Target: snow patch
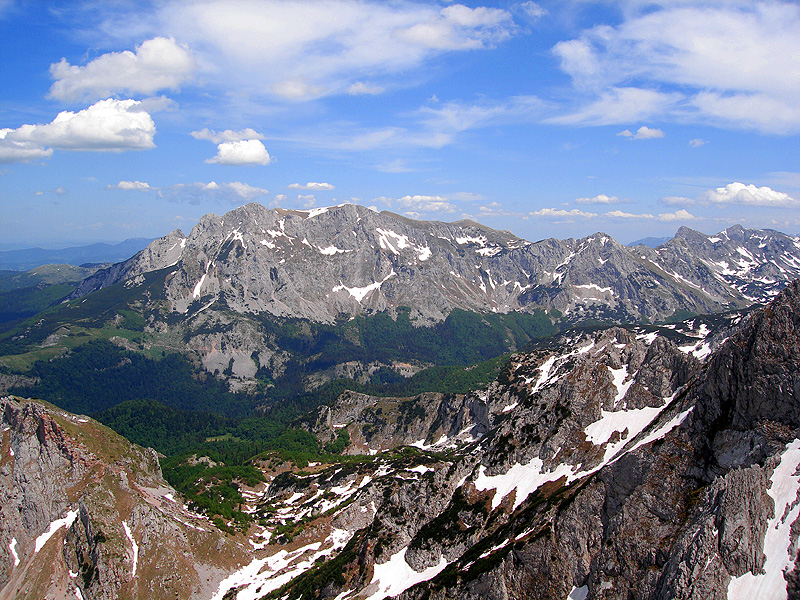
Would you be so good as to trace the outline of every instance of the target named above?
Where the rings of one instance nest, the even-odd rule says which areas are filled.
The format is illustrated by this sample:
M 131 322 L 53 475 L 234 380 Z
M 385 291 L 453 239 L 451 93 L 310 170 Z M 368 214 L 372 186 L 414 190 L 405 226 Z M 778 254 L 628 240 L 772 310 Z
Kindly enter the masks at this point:
M 138 558 L 139 548 L 134 538 L 131 530 L 129 526 L 126 521 L 123 521 L 122 524 L 126 535 L 131 543 L 133 554 L 132 565 L 131 578 L 135 577 L 138 563 Z
M 794 554 L 791 547 L 791 526 L 800 513 L 800 504 L 796 503 L 797 495 L 800 488 L 800 477 L 797 473 L 800 462 L 800 440 L 793 440 L 782 454 L 780 464 L 776 467 L 770 480 L 771 486 L 767 493 L 774 499 L 774 517 L 769 521 L 764 541 L 764 550 L 765 560 L 762 573 L 755 575 L 751 571 L 739 577 L 732 578 L 728 586 L 727 597 L 731 600 L 751 600 L 755 598 L 787 598 L 784 574 L 794 567 Z
M 579 587 L 573 587 L 566 600 L 585 600 L 588 596 L 588 586 L 583 586 Z
M 374 290 L 379 289 L 387 280 L 395 275 L 394 269 L 384 279 L 379 282 L 374 282 L 366 286 L 358 288 L 351 288 L 341 284 L 332 288 L 332 292 L 336 293 L 345 289 L 357 302 L 361 303 L 368 294 Z
M 69 528 L 75 520 L 79 512 L 77 509 L 69 511 L 65 517 L 51 522 L 47 531 L 38 536 L 35 542 L 34 554 L 36 554 L 57 531 L 62 527 Z
M 20 560 L 16 550 L 17 540 L 13 537 L 9 545 L 9 549 L 13 557 L 14 563 L 14 567 L 19 566 Z
M 421 572 L 416 571 L 404 560 L 408 548 L 403 548 L 385 563 L 374 565 L 374 574 L 370 586 L 378 586 L 378 590 L 369 596 L 367 600 L 383 600 L 384 598 L 396 596 L 417 583 L 430 580 L 441 572 L 448 564 L 443 555 L 438 564 L 427 568 Z
M 207 274 L 204 273 L 196 285 L 195 285 L 192 296 L 196 299 L 200 297 L 201 293 L 201 289 Z

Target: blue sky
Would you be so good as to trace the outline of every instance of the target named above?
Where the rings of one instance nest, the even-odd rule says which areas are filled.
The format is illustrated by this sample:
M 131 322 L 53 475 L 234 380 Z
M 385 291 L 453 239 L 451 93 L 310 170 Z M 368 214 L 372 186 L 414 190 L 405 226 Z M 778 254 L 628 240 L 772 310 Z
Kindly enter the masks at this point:
M 453 221 L 467 217 L 528 239 L 577 237 L 603 230 L 624 243 L 646 236 L 671 236 L 682 224 L 711 234 L 736 223 L 800 233 L 800 4 L 794 2 L 664 0 L 483 2 L 330 0 L 45 2 L 0 0 L 0 29 L 3 82 L 0 95 L 0 243 L 43 244 L 160 236 L 177 227 L 187 232 L 203 213 L 222 213 L 252 200 L 271 207 L 306 208 L 353 202 L 418 218 Z

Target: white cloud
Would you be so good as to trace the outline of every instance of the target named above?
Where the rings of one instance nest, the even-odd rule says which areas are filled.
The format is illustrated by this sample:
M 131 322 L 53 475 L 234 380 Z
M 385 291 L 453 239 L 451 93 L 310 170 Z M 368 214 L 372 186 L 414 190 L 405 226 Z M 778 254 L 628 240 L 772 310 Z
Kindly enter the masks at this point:
M 471 202 L 475 202 L 485 200 L 486 196 L 477 193 L 469 192 L 458 192 L 450 195 L 450 198 L 461 201 Z M 495 206 L 499 207 L 501 205 L 495 202 L 493 202 L 488 205 L 491 206 Z
M 383 87 L 378 85 L 362 82 L 364 81 L 357 81 L 347 87 L 347 93 L 350 95 L 377 95 L 383 93 L 386 89 Z
M 601 92 L 599 98 L 573 113 L 551 118 L 545 122 L 559 124 L 569 124 L 608 125 L 635 122 L 666 114 L 679 103 L 682 98 L 681 94 L 664 92 L 630 87 L 615 87 Z
M 654 128 L 650 128 L 646 126 L 641 126 L 635 134 L 626 129 L 615 135 L 619 136 L 628 137 L 629 139 L 640 140 L 660 138 L 664 138 L 664 132 L 660 129 Z
M 98 102 L 79 112 L 63 111 L 49 124 L 24 125 L 16 129 L 0 129 L 0 160 L 7 162 L 18 161 L 22 162 L 51 156 L 52 148 L 79 151 L 109 151 L 116 152 L 154 148 L 153 137 L 156 130 L 150 114 L 142 110 L 139 101 L 107 99 Z
M 456 206 L 449 202 L 447 198 L 441 196 L 421 195 L 408 195 L 396 200 L 400 205 L 406 209 L 415 211 L 419 217 L 419 213 L 442 212 L 452 213 L 456 211 Z
M 135 51 L 114 52 L 101 55 L 84 66 L 72 65 L 65 59 L 51 65 L 50 72 L 55 81 L 50 88 L 50 97 L 64 101 L 73 101 L 88 98 L 94 99 L 103 98 L 121 93 L 128 95 L 139 93 L 149 95 L 163 89 L 177 90 L 196 70 L 196 62 L 189 51 L 175 42 L 174 38 L 156 37 L 142 43 Z
M 204 69 L 203 78 L 207 85 L 240 92 L 275 95 L 294 100 L 301 100 L 331 94 L 371 89 L 357 86 L 367 74 L 374 80 L 421 67 L 427 60 L 444 52 L 489 48 L 511 36 L 516 30 L 511 14 L 504 10 L 455 4 L 442 8 L 435 3 L 350 0 L 212 0 L 187 3 L 182 0 L 164 0 L 135 15 L 111 8 L 100 30 L 121 35 L 132 32 L 139 36 L 169 34 L 188 44 Z
M 168 189 L 173 196 L 195 202 L 201 199 L 216 198 L 233 202 L 250 201 L 262 196 L 269 194 L 269 190 L 240 182 L 217 183 L 213 181 L 207 183 L 199 182 L 187 184 L 175 184 Z
M 489 47 L 510 37 L 513 24 L 510 14 L 506 10 L 482 7 L 472 9 L 458 3 L 442 9 L 438 15 L 433 15 L 425 21 L 417 23 L 409 27 L 396 29 L 393 33 L 396 37 L 410 44 L 438 50 L 465 50 Z
M 696 218 L 685 210 L 679 210 L 673 213 L 662 213 L 657 216 L 649 213 L 637 214 L 616 210 L 605 213 L 605 216 L 613 218 L 630 219 L 656 219 L 662 221 L 669 222 L 677 220 L 695 220 Z
M 233 142 L 247 140 L 262 140 L 264 136 L 251 128 L 246 128 L 239 131 L 230 130 L 230 129 L 219 132 L 205 128 L 199 131 L 194 131 L 189 134 L 197 140 L 207 140 L 217 144 L 225 142 Z
M 548 208 L 544 208 L 530 213 L 531 216 L 540 217 L 574 217 L 593 218 L 599 215 L 596 213 L 587 212 L 577 209 L 568 210 Z
M 382 148 L 440 148 L 453 143 L 459 134 L 470 130 L 493 126 L 514 125 L 535 121 L 540 115 L 545 103 L 533 96 L 518 96 L 499 101 L 484 100 L 480 102 L 470 103 L 454 101 L 433 106 L 423 106 L 411 115 L 419 121 L 409 127 L 388 126 L 378 129 L 355 129 L 349 124 L 334 124 L 303 134 L 296 134 L 281 140 L 313 147 L 349 151 L 361 151 Z M 379 165 L 377 169 L 389 172 L 406 172 L 410 170 L 402 159 L 386 165 Z
M 210 159 L 208 159 L 204 162 L 216 164 L 236 166 L 265 165 L 269 164 L 272 160 L 263 143 L 259 140 L 254 139 L 220 143 L 217 147 L 217 155 Z
M 737 182 L 705 192 L 703 198 L 715 204 L 735 204 L 772 207 L 800 207 L 800 200 L 792 197 L 785 193 L 776 191 L 766 186 L 758 187 L 752 184 L 747 185 Z
M 312 193 L 307 195 L 297 195 L 297 201 L 301 203 L 304 208 L 312 208 L 316 207 L 317 202 L 316 198 Z
M 741 93 L 723 94 L 716 92 L 700 92 L 692 100 L 692 104 L 713 123 L 723 126 L 731 126 L 782 135 L 800 132 L 800 107 L 795 98 L 782 98 L 766 93 Z M 800 59 L 796 68 L 800 70 Z M 800 27 L 797 34 L 800 35 Z
M 546 15 L 548 11 L 537 3 L 533 1 L 529 0 L 530 1 L 523 2 L 520 6 L 527 15 L 533 20 L 537 20 Z
M 680 205 L 689 206 L 694 205 L 697 203 L 695 199 L 679 196 L 670 196 L 662 198 L 662 202 L 668 205 Z
M 616 210 L 605 213 L 605 216 L 616 218 L 622 218 L 626 219 L 633 218 L 650 219 L 654 218 L 654 215 L 646 213 L 642 214 L 635 214 Z
M 155 190 L 155 188 L 152 188 L 147 182 L 133 181 L 121 180 L 118 184 L 108 186 L 109 189 L 115 189 L 131 191 L 142 191 L 147 192 Z
M 6 163 L 25 162 L 49 158 L 53 152 L 52 148 L 44 148 L 34 143 L 7 139 L 7 135 L 15 131 L 11 129 L 0 129 L 0 164 Z
M 307 100 L 325 95 L 326 90 L 323 86 L 315 85 L 300 79 L 295 78 L 277 82 L 271 87 L 272 92 L 289 100 Z
M 600 25 L 585 31 L 576 39 L 560 42 L 553 49 L 564 71 L 572 77 L 576 89 L 584 95 L 585 106 L 562 118 L 564 122 L 603 124 L 631 122 L 642 119 L 641 114 L 661 114 L 682 122 L 693 121 L 728 127 L 753 129 L 770 133 L 790 133 L 800 129 L 800 110 L 795 99 L 800 95 L 800 56 L 797 52 L 797 41 L 800 37 L 800 4 L 778 0 L 745 2 L 629 2 L 624 4 L 623 21 L 617 26 Z M 637 108 L 627 120 L 620 112 L 621 101 L 614 101 L 614 90 L 633 81 L 642 94 L 674 86 L 682 91 L 664 103 L 657 103 L 648 110 Z
M 600 194 L 590 198 L 579 198 L 575 200 L 576 203 L 581 204 L 615 204 L 625 202 L 624 200 L 622 201 L 616 196 L 609 196 L 605 194 Z
M 689 146 L 695 148 L 702 146 L 708 143 L 707 141 L 699 138 L 694 138 L 689 141 Z
M 316 191 L 329 191 L 335 189 L 335 186 L 328 183 L 309 182 L 304 185 L 297 183 L 290 184 L 288 187 L 290 189 L 311 190 Z

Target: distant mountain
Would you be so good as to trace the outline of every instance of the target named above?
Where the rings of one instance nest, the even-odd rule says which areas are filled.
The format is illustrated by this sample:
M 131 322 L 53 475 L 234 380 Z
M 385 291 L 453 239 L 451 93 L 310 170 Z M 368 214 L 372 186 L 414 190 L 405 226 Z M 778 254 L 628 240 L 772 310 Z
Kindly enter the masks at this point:
M 250 203 L 223 216 L 205 215 L 187 237 L 178 230 L 156 241 L 131 259 L 92 275 L 80 285 L 74 297 L 170 266 L 161 295 L 173 313 L 189 315 L 202 307 L 216 304 L 240 314 L 261 313 L 331 323 L 340 315 L 368 314 L 408 307 L 421 323 L 441 321 L 455 308 L 484 313 L 545 310 L 566 321 L 604 320 L 614 322 L 659 321 L 683 311 L 707 314 L 767 301 L 794 277 L 800 276 L 800 240 L 772 230 L 745 230 L 737 225 L 713 237 L 682 227 L 671 241 L 656 249 L 625 247 L 601 232 L 578 240 L 545 240 L 535 243 L 468 221 L 453 223 L 415 221 L 387 212 L 377 213 L 354 204 L 309 211 L 273 209 Z
M 556 329 L 578 324 L 660 322 L 696 314 L 720 313 L 770 301 L 792 279 L 800 276 L 800 240 L 772 230 L 747 230 L 737 225 L 713 236 L 682 227 L 673 239 L 657 248 L 623 246 L 602 232 L 580 239 L 549 239 L 533 243 L 470 221 L 451 223 L 415 221 L 389 212 L 378 213 L 355 204 L 305 211 L 267 208 L 250 203 L 222 216 L 205 215 L 187 236 L 178 230 L 156 241 L 130 259 L 101 270 L 81 282 L 71 298 L 84 298 L 100 289 L 116 302 L 129 297 L 122 309 L 138 311 L 148 324 L 145 331 L 157 346 L 178 335 L 207 370 L 251 381 L 259 370 L 273 378 L 284 373 L 286 362 L 301 349 L 311 355 L 314 344 L 298 343 L 296 336 L 275 333 L 275 321 L 307 320 L 303 334 L 314 340 L 324 339 L 323 330 L 357 317 L 387 315 L 395 321 L 401 312 L 417 327 L 441 323 L 457 310 L 479 315 L 532 315 L 546 318 Z M 355 358 L 324 356 L 332 375 L 353 370 L 342 365 Z M 530 337 L 512 335 L 508 324 L 505 348 L 521 347 Z M 399 328 L 387 325 L 373 340 L 394 340 Z M 341 341 L 363 348 L 366 342 L 351 331 Z M 398 344 L 399 360 L 407 362 L 415 354 L 404 344 Z M 110 306 L 105 304 L 100 314 L 112 314 Z
M 126 260 L 153 241 L 149 238 L 131 238 L 117 244 L 97 243 L 84 246 L 78 246 L 61 249 L 52 249 L 34 248 L 14 250 L 0 251 L 0 270 L 28 271 L 42 265 L 55 264 L 65 264 L 79 266 L 88 263 L 114 263 Z
M 633 247 L 640 245 L 647 246 L 651 248 L 656 248 L 661 245 L 666 243 L 672 239 L 671 237 L 647 237 L 631 242 L 626 245 Z

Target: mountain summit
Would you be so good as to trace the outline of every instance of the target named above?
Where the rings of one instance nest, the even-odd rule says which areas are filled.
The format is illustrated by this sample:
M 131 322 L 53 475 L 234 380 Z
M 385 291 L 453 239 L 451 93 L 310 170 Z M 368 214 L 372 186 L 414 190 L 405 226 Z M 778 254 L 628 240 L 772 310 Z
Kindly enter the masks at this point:
M 351 204 L 308 210 L 268 209 L 253 202 L 220 216 L 205 215 L 186 237 L 178 230 L 154 242 L 129 260 L 97 273 L 79 287 L 74 297 L 166 267 L 162 296 L 173 313 L 187 314 L 210 307 L 224 307 L 238 313 L 260 313 L 332 323 L 338 316 L 411 309 L 413 318 L 425 323 L 442 321 L 455 307 L 479 313 L 547 310 L 568 323 L 596 319 L 630 322 L 663 320 L 681 311 L 709 314 L 768 300 L 793 278 L 800 275 L 800 240 L 774 231 L 745 230 L 737 225 L 713 237 L 682 227 L 674 239 L 657 248 L 626 247 L 601 232 L 581 239 L 530 241 L 468 221 L 452 223 L 417 221 Z

